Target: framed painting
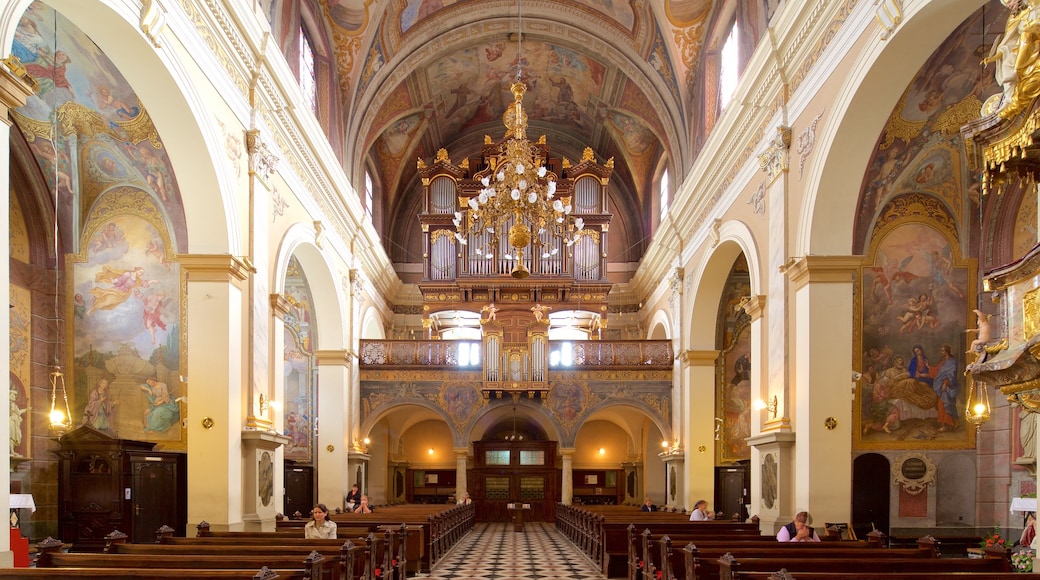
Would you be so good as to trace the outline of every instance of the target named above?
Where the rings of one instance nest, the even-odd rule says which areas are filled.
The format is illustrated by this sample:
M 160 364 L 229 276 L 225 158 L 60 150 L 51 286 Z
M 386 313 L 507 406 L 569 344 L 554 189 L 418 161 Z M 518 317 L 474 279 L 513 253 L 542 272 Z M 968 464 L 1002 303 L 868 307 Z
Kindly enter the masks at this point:
M 930 220 L 930 216 L 941 215 L 935 199 L 915 194 L 894 205 L 888 222 L 880 221 L 859 278 L 855 302 L 854 367 L 862 374 L 857 383 L 854 410 L 854 447 L 861 449 L 966 449 L 975 447 L 975 429 L 963 419 L 970 378 L 965 376 L 966 329 L 976 300 L 975 261 L 962 259 L 950 221 Z

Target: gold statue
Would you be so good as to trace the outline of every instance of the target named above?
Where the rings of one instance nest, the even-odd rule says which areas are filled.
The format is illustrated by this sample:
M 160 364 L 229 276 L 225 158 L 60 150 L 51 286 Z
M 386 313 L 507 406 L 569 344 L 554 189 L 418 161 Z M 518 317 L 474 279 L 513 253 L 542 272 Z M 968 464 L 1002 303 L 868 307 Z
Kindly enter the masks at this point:
M 1014 116 L 1026 109 L 1040 93 L 1040 71 L 1036 66 L 1040 50 L 1040 9 L 1030 6 L 1030 0 L 1002 0 L 1003 4 L 1009 8 L 1010 15 L 1006 24 L 1004 35 L 995 42 L 989 56 L 981 64 L 996 63 L 995 79 L 1003 88 L 1002 95 L 989 98 L 983 108 L 983 115 L 998 112 L 1001 117 L 1006 119 Z

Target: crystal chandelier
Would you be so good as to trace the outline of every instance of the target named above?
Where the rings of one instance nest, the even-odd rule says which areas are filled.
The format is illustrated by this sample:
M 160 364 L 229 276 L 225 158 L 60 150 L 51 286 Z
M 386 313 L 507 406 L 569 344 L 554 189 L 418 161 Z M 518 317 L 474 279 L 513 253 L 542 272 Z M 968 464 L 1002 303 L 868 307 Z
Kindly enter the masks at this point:
M 526 138 L 527 118 L 522 102 L 527 87 L 521 80 L 521 30 L 518 36 L 517 80 L 510 86 L 514 99 L 502 116 L 506 130 L 499 154 L 489 158 L 489 168 L 476 174 L 482 186 L 478 194 L 463 201 L 467 204 L 455 214 L 456 237 L 461 246 L 468 243 L 467 235 L 489 234 L 489 247 L 479 249 L 476 253 L 490 259 L 495 257 L 499 244 L 500 233 L 508 232 L 506 239 L 511 250 L 501 257 L 516 261 L 510 275 L 519 279 L 528 277 L 531 273 L 524 263 L 524 253 L 531 244 L 540 247 L 546 245 L 545 237 L 563 238 L 568 248 L 582 235 L 583 218 L 572 218 L 571 197 L 556 197 L 557 175 L 545 167 L 546 148 L 544 134 L 535 145 Z M 541 254 L 544 259 L 559 253 L 558 248 L 553 247 Z M 523 25 L 518 3 L 519 28 Z M 490 144 L 490 137 L 485 137 L 486 144 Z
M 505 436 L 505 441 L 516 442 L 522 442 L 524 439 L 524 435 L 517 430 L 516 415 L 516 406 L 514 403 L 513 407 L 512 424 L 512 431 Z

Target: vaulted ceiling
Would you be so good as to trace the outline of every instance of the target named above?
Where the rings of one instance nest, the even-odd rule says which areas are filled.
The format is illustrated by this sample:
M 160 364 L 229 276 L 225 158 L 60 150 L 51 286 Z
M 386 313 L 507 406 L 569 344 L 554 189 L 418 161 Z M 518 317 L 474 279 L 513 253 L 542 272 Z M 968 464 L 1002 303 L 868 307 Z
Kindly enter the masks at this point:
M 651 231 L 653 181 L 664 165 L 681 168 L 690 154 L 689 105 L 706 32 L 714 16 L 713 0 L 524 0 L 519 7 L 517 0 L 370 0 L 361 8 L 359 0 L 320 0 L 326 30 L 330 32 L 344 105 L 346 133 L 345 160 L 357 184 L 369 170 L 379 191 L 375 224 L 384 236 L 386 249 L 395 262 L 419 262 L 422 253 L 417 219 L 421 187 L 416 171 L 416 159 L 428 161 L 443 147 L 454 162 L 479 154 L 485 134 L 498 141 L 503 135 L 502 115 L 511 99 L 509 87 L 519 74 L 528 87 L 524 103 L 531 121 L 528 133 L 534 140 L 544 133 L 555 155 L 577 160 L 585 147 L 591 147 L 601 163 L 613 156 L 616 168 L 611 184 L 611 261 L 632 262 L 639 260 Z

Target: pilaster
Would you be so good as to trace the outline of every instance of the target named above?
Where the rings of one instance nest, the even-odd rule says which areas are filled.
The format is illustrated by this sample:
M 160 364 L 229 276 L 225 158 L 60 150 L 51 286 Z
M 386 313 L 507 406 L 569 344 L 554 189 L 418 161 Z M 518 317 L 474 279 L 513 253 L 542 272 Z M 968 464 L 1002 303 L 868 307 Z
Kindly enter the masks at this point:
M 348 452 L 353 448 L 348 425 L 348 396 L 352 355 L 346 350 L 318 350 L 313 353 L 318 369 L 317 407 L 320 411 L 317 433 L 316 467 L 317 475 L 317 501 L 329 505 L 341 505 L 352 482 L 348 468 Z M 372 498 L 374 490 L 362 488 L 364 493 Z
M 180 255 L 179 261 L 185 274 L 187 333 L 187 375 L 185 381 L 190 408 L 187 418 L 188 530 L 205 519 L 217 530 L 243 530 L 244 487 L 242 447 L 242 433 L 249 390 L 245 378 L 248 359 L 243 340 L 245 304 L 242 283 L 249 269 L 242 260 L 229 255 Z
M 571 505 L 573 501 L 573 456 L 576 450 L 573 448 L 560 448 L 559 450 L 562 460 L 562 475 L 561 502 L 565 505 Z
M 794 405 L 792 419 L 798 441 L 813 442 L 809 445 L 795 445 L 795 511 L 804 509 L 814 513 L 827 514 L 829 521 L 851 521 L 852 363 L 853 284 L 862 262 L 861 256 L 808 256 L 794 262 L 788 272 L 795 293 L 793 354 L 794 380 L 788 396 Z
M 685 451 L 685 468 L 682 485 L 675 490 L 669 490 L 669 504 L 689 510 L 697 498 L 714 497 L 715 437 L 715 394 L 717 350 L 683 350 L 678 358 L 682 363 L 682 379 L 687 403 L 681 411 L 686 430 L 682 446 Z M 673 499 L 675 493 L 679 494 Z
M 468 490 L 467 476 L 469 447 L 462 447 L 460 448 L 452 448 L 456 455 L 456 501 L 460 500 Z

